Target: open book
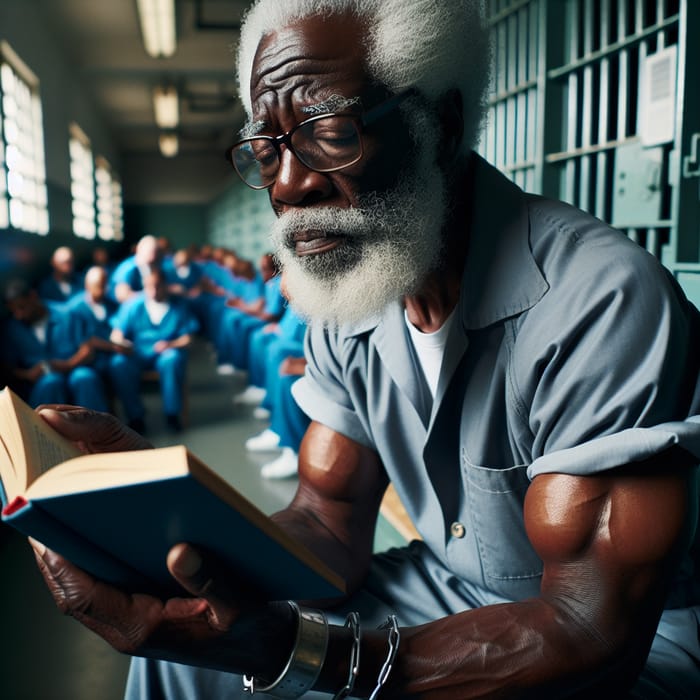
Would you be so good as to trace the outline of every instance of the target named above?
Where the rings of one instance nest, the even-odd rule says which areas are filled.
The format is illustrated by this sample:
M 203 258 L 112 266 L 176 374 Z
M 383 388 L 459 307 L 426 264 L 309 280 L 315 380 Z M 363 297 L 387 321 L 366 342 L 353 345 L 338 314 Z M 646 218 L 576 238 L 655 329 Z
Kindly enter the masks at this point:
M 269 599 L 308 599 L 337 597 L 345 591 L 344 581 L 302 545 L 288 536 L 280 527 L 183 446 L 124 452 L 85 454 L 60 435 L 8 388 L 0 390 L 0 485 L 3 521 L 40 541 L 94 576 L 128 590 L 178 595 L 183 593 L 166 568 L 166 555 L 172 545 L 185 541 L 214 553 L 246 582 Z

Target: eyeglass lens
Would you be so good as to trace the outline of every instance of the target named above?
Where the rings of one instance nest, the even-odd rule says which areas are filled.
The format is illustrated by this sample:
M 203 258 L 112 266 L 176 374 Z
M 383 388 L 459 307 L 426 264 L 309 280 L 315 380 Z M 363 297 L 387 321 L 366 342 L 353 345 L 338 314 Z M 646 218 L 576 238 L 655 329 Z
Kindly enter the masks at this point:
M 298 159 L 310 169 L 320 172 L 327 172 L 346 167 L 358 161 L 362 155 L 361 139 L 354 118 L 341 115 L 331 115 L 304 122 L 290 132 L 287 142 Z M 275 180 L 279 166 L 279 147 L 273 137 L 259 137 L 247 140 L 237 145 L 231 153 L 231 158 L 236 169 L 244 181 L 252 187 L 261 188 L 269 186 Z

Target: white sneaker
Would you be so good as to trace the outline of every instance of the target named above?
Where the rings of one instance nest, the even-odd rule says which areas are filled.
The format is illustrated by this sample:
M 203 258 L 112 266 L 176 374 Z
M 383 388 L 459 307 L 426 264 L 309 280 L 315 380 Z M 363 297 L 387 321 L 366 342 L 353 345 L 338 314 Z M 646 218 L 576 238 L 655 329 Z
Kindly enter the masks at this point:
M 245 445 L 247 450 L 255 452 L 263 452 L 277 450 L 279 447 L 280 436 L 276 433 L 269 429 L 266 429 L 259 434 L 246 440 Z
M 296 475 L 298 470 L 298 454 L 288 447 L 284 447 L 280 456 L 276 459 L 264 465 L 261 470 L 261 476 L 266 479 L 279 479 L 288 478 Z
M 228 363 L 219 364 L 216 369 L 218 375 L 223 376 L 231 376 L 235 374 L 236 368 L 232 364 Z
M 253 417 L 259 420 L 269 420 L 271 416 L 271 412 L 267 409 L 261 406 L 259 406 L 254 409 L 253 413 Z
M 257 405 L 264 399 L 266 392 L 262 387 L 248 386 L 245 391 L 235 396 L 233 400 L 235 404 Z

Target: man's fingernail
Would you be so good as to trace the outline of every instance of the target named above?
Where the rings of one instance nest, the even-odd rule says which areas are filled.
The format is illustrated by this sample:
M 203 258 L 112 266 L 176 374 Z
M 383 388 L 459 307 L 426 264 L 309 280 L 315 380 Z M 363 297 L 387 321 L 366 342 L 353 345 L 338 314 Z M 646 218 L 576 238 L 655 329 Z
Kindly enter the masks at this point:
M 30 537 L 29 536 L 28 540 L 30 544 L 36 553 L 39 557 L 43 557 L 46 551 L 46 546 L 40 542 Z
M 199 554 L 192 548 L 186 547 L 181 550 L 177 559 L 176 568 L 179 573 L 184 576 L 189 577 L 196 575 L 200 571 L 202 564 L 202 560 Z

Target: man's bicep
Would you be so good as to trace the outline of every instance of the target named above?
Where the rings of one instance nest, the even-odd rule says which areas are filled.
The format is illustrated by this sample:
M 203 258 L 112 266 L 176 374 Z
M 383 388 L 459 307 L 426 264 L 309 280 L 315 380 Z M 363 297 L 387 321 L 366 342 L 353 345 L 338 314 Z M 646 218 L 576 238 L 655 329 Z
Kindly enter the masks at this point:
M 525 505 L 525 522 L 529 538 L 544 563 L 542 595 L 570 615 L 607 644 L 626 644 L 638 634 L 650 640 L 679 561 L 688 546 L 696 524 L 697 490 L 697 470 L 686 465 L 667 467 L 664 471 L 645 461 L 601 476 L 580 477 L 561 474 L 550 474 L 536 477 L 528 492 Z M 672 451 L 654 460 L 657 465 L 666 456 L 672 461 Z
M 346 578 L 351 588 L 359 584 L 369 565 L 377 516 L 382 497 L 388 482 L 385 470 L 376 452 L 318 422 L 312 422 L 301 444 L 299 454 L 299 484 L 295 497 L 287 509 L 275 515 L 275 519 L 284 524 L 287 529 L 294 532 L 320 556 Z
M 387 484 L 387 476 L 377 453 L 366 446 L 316 421 L 312 421 L 301 443 L 299 455 L 299 468 L 300 486 L 295 503 L 300 497 L 317 502 L 327 502 L 328 507 L 363 511 L 365 516 L 378 506 Z

